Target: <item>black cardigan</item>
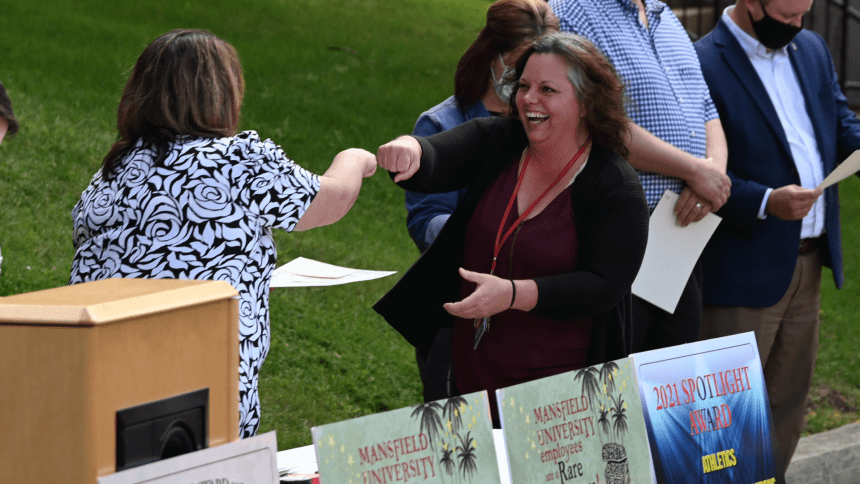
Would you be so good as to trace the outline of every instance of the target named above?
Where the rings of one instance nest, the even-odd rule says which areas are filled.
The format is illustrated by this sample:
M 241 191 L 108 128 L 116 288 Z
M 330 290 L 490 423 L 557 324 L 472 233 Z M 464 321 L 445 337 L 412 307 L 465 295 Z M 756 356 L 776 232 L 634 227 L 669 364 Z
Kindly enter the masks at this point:
M 636 172 L 618 155 L 595 142 L 585 166 L 570 188 L 579 248 L 577 267 L 574 272 L 535 279 L 538 287 L 538 302 L 532 313 L 558 320 L 593 319 L 588 365 L 626 357 L 631 352 L 632 338 L 630 306 L 631 302 L 631 286 L 639 270 L 646 246 L 649 214 L 642 187 Z M 418 173 L 398 185 L 409 190 L 429 193 L 455 191 L 468 186 L 468 191 L 434 242 L 393 288 L 373 306 L 412 345 L 421 350 L 429 348 L 440 328 L 453 326 L 455 318 L 444 310 L 443 303 L 458 301 L 461 281 L 458 270 L 462 262 L 466 226 L 483 193 L 511 163 L 517 162 L 528 141 L 520 121 L 500 118 L 479 118 L 426 138 L 416 137 L 423 151 Z

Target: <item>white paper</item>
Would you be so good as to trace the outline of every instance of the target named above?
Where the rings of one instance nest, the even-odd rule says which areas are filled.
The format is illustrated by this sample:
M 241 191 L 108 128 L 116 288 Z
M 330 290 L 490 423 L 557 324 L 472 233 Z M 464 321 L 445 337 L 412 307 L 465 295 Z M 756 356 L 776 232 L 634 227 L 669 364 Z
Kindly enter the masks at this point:
M 308 445 L 303 447 L 282 451 L 277 453 L 277 465 L 279 473 L 282 477 L 291 474 L 299 474 L 308 475 L 318 473 L 318 467 L 316 453 L 313 445 Z
M 853 153 L 836 168 L 831 174 L 827 176 L 817 188 L 823 189 L 837 183 L 854 174 L 860 170 L 860 150 L 858 150 Z
M 673 210 L 679 196 L 667 189 L 650 217 L 648 239 L 645 255 L 639 272 L 632 286 L 633 294 L 668 312 L 673 313 L 695 265 L 704 248 L 722 219 L 711 212 L 698 222 L 692 223 L 685 228 L 676 224 L 677 218 Z
M 500 484 L 511 484 L 511 477 L 504 433 L 502 429 L 493 429 L 493 433 L 494 443 L 497 455 L 497 461 L 499 469 Z
M 224 482 L 250 484 L 278 484 L 278 475 L 276 466 L 277 454 L 276 433 L 272 431 L 265 434 L 190 453 L 126 470 L 98 478 L 98 484 L 163 484 L 211 482 Z
M 270 287 L 304 287 L 337 285 L 370 280 L 385 277 L 396 273 L 396 271 L 376 271 L 346 268 L 300 257 L 274 270 Z
M 339 278 L 347 276 L 358 271 L 357 269 L 347 268 L 333 265 L 302 257 L 299 257 L 281 267 L 280 269 L 295 274 L 309 277 L 326 278 Z

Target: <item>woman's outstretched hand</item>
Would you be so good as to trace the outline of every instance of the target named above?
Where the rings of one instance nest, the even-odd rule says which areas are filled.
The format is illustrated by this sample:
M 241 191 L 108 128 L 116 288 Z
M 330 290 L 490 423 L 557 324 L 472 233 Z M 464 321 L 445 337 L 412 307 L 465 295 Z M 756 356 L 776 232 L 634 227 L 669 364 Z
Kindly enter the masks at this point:
M 510 308 L 513 293 L 513 289 L 510 281 L 493 275 L 474 272 L 461 268 L 459 272 L 462 278 L 470 282 L 478 283 L 475 291 L 460 302 L 443 304 L 444 309 L 454 316 L 466 319 L 481 318 L 494 315 Z
M 418 171 L 422 152 L 421 147 L 417 140 L 410 136 L 402 136 L 394 140 L 379 147 L 377 154 L 377 162 L 379 167 L 398 174 L 392 179 L 396 183 L 408 179 Z

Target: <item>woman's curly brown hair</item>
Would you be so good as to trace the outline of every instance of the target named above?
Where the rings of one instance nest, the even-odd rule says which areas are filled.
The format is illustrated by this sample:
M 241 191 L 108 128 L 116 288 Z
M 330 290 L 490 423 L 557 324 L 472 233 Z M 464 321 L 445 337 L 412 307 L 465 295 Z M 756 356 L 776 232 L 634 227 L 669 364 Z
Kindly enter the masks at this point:
M 568 77 L 585 114 L 586 129 L 596 142 L 611 149 L 625 160 L 629 154 L 628 144 L 629 138 L 628 120 L 625 107 L 624 87 L 613 66 L 597 47 L 581 36 L 568 33 L 551 33 L 538 38 L 517 62 L 514 89 L 510 104 L 511 108 L 510 116 L 518 119 L 518 110 L 516 106 L 516 93 L 519 87 L 519 80 L 531 54 L 551 54 L 560 56 L 568 64 Z

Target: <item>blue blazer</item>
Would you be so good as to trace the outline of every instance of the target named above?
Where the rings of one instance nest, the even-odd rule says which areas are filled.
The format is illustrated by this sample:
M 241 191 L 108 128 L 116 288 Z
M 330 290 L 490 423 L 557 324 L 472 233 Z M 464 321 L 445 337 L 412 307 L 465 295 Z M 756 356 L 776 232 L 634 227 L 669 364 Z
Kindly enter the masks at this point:
M 714 30 L 695 44 L 705 79 L 720 116 L 728 144 L 728 174 L 732 182 L 731 195 L 718 214 L 724 218 L 702 255 L 704 276 L 703 299 L 706 304 L 757 307 L 771 306 L 783 297 L 791 280 L 798 255 L 801 221 L 783 221 L 772 215 L 759 221 L 758 212 L 766 190 L 800 182 L 785 133 L 771 101 L 749 58 L 725 23 L 721 19 Z M 825 175 L 860 146 L 860 122 L 849 108 L 839 86 L 830 53 L 823 39 L 813 32 L 802 30 L 788 47 L 789 56 L 804 94 L 804 101 L 815 131 Z M 825 190 L 826 217 L 823 250 L 824 264 L 832 268 L 836 287 L 841 288 L 843 281 L 839 207 L 837 186 Z

